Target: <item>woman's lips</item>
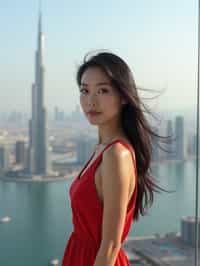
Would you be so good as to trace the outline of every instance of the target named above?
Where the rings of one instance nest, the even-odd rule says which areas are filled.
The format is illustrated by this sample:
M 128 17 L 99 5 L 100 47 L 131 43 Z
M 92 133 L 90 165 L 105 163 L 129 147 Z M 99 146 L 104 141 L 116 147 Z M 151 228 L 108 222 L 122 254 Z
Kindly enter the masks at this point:
M 90 114 L 88 115 L 95 116 L 100 114 L 100 112 L 91 111 L 87 113 Z

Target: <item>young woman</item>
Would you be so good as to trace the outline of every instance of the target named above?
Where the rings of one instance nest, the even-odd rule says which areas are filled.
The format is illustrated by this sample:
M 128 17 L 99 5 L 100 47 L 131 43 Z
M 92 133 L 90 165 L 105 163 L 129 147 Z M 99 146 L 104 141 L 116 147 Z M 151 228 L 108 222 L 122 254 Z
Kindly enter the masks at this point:
M 73 182 L 70 188 L 70 195 L 73 219 L 73 225 L 74 229 L 66 246 L 62 262 L 62 266 L 125 266 L 130 265 L 126 256 L 121 246 L 130 230 L 132 220 L 138 220 L 139 214 L 144 215 L 148 203 L 153 203 L 153 191 L 160 187 L 153 182 L 148 172 L 150 167 L 152 148 L 152 144 L 151 137 L 159 136 L 152 131 L 145 117 L 141 108 L 142 103 L 139 97 L 132 73 L 127 64 L 118 56 L 112 53 L 106 52 L 101 52 L 87 59 L 85 56 L 83 64 L 79 68 L 77 72 L 77 81 L 80 92 L 80 103 L 84 113 L 90 124 L 97 126 L 99 142 L 89 160 L 80 173 Z M 147 196 L 148 192 L 150 196 L 149 201 Z M 145 204 L 143 201 L 145 196 Z

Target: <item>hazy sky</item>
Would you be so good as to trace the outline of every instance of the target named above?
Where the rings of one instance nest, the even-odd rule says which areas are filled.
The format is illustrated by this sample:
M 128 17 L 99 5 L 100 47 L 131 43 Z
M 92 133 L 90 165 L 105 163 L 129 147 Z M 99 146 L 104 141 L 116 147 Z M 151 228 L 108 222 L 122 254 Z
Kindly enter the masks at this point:
M 164 109 L 185 108 L 190 107 L 195 108 L 196 103 L 197 55 L 197 1 L 191 0 L 170 0 L 166 1 L 160 0 L 102 0 L 66 1 L 62 0 L 50 1 L 44 0 L 42 4 L 43 14 L 43 30 L 45 37 L 45 52 L 46 84 L 45 99 L 48 110 L 52 110 L 55 105 L 66 111 L 72 111 L 79 102 L 78 89 L 75 80 L 77 66 L 88 51 L 96 49 L 108 49 L 122 57 L 131 66 L 137 85 L 141 87 L 159 90 L 165 88 L 165 92 L 159 97 L 159 107 Z M 38 16 L 38 1 L 12 0 L 0 2 L 0 30 L 1 34 L 0 57 L 0 110 L 22 110 L 31 111 L 31 85 L 34 80 L 34 71 Z M 152 97 L 156 94 L 145 93 L 144 97 Z M 156 104 L 157 100 L 151 100 L 149 104 Z

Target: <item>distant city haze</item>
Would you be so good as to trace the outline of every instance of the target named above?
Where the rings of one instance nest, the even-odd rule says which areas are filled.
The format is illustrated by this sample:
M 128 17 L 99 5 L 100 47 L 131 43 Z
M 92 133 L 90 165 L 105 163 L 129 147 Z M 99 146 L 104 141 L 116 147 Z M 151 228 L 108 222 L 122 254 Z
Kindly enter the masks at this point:
M 45 104 L 50 111 L 56 106 L 67 112 L 74 110 L 79 102 L 78 88 L 75 79 L 76 71 L 84 56 L 89 51 L 99 49 L 108 49 L 122 57 L 129 65 L 134 75 L 136 83 L 139 87 L 164 91 L 157 100 L 144 101 L 163 110 L 188 109 L 195 109 L 196 104 L 197 74 L 197 1 L 175 0 L 162 1 L 158 0 L 150 1 L 139 0 L 113 1 L 94 1 L 90 0 L 69 2 L 57 0 L 59 1 L 42 1 L 44 44 L 45 81 Z M 1 45 L 0 54 L 0 111 L 10 111 L 14 110 L 31 112 L 31 87 L 34 80 L 34 69 L 39 1 L 30 1 L 20 0 L 18 1 L 5 1 L 1 3 L 0 12 Z M 146 98 L 155 96 L 157 94 L 145 93 L 141 95 Z

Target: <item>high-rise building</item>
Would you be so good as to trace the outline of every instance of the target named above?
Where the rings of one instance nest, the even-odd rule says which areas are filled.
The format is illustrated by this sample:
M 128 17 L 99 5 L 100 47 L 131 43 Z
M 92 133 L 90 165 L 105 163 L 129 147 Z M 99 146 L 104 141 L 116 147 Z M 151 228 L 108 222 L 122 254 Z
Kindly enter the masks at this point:
M 167 123 L 167 127 L 166 132 L 167 130 L 167 137 L 168 135 L 170 137 L 170 141 L 168 142 L 167 149 L 167 154 L 166 156 L 168 160 L 172 159 L 170 160 L 175 159 L 176 154 L 176 150 L 175 143 L 172 139 L 173 136 L 174 138 L 173 131 L 173 125 L 172 120 L 168 120 Z
M 16 144 L 15 148 L 16 147 L 15 151 L 16 163 L 21 164 L 25 164 L 26 151 L 25 148 L 25 142 L 23 141 L 17 141 Z
M 186 138 L 184 130 L 184 117 L 180 116 L 176 116 L 175 123 L 175 128 L 176 148 L 176 159 L 180 160 L 184 160 L 186 157 L 186 152 L 187 154 L 186 147 Z
M 63 115 L 65 115 L 64 112 L 65 111 L 59 110 L 60 109 L 56 106 L 54 109 L 54 121 L 57 122 L 57 121 L 60 122 L 64 121 L 65 116 Z
M 81 164 L 85 163 L 89 158 L 92 154 L 94 150 L 95 144 L 98 142 L 94 139 L 90 139 L 83 136 L 77 140 L 77 162 Z
M 0 146 L 0 171 L 4 170 L 2 171 L 4 171 L 8 170 L 9 166 L 9 156 L 8 149 L 4 146 Z
M 30 173 L 35 174 L 47 174 L 49 169 L 48 168 L 49 163 L 48 162 L 48 154 L 47 133 L 47 129 L 46 125 L 47 115 L 45 106 L 44 102 L 45 86 L 44 72 L 45 73 L 43 53 L 44 47 L 44 36 L 42 32 L 42 17 L 40 11 L 39 18 L 38 28 L 37 49 L 35 55 L 35 81 L 32 86 L 32 116 L 29 122 L 29 169 Z

